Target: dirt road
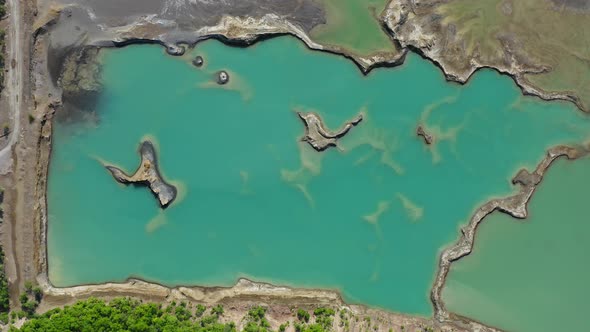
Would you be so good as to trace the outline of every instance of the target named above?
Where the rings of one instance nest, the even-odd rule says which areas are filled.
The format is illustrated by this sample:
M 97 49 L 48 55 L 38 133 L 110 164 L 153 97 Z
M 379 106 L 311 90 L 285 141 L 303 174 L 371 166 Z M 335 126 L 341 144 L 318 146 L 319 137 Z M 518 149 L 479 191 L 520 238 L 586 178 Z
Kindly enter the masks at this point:
M 7 95 L 11 122 L 9 138 L 7 144 L 0 152 L 0 174 L 5 174 L 11 170 L 12 163 L 11 152 L 20 135 L 20 114 L 22 106 L 22 97 L 24 58 L 22 51 L 23 47 L 22 42 L 23 38 L 22 33 L 22 18 L 20 4 L 20 0 L 8 0 L 7 4 L 9 8 L 9 30 L 7 36 L 7 57 L 8 73 L 6 81 L 6 97 Z

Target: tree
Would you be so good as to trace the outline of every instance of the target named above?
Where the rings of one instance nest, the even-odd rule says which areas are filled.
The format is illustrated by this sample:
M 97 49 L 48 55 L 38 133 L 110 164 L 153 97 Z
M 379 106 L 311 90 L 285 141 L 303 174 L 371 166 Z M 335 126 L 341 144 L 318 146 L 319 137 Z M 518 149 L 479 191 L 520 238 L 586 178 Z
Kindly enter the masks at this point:
M 310 314 L 306 311 L 302 309 L 298 309 L 297 313 L 297 317 L 300 321 L 309 322 L 310 316 Z

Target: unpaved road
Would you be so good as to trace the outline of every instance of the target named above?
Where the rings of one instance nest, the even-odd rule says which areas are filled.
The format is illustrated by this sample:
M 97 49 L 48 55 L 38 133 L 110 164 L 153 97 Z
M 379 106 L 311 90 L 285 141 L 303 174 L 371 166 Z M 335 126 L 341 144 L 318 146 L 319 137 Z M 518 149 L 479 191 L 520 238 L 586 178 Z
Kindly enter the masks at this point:
M 9 8 L 9 30 L 7 36 L 7 58 L 8 73 L 6 81 L 6 95 L 8 99 L 8 105 L 9 117 L 12 121 L 11 130 L 7 144 L 0 152 L 0 174 L 6 174 L 11 170 L 12 162 L 12 149 L 16 142 L 20 134 L 20 114 L 22 106 L 22 98 L 24 58 L 22 51 L 23 46 L 22 43 L 23 39 L 22 32 L 22 18 L 20 4 L 21 0 L 8 0 L 7 4 Z

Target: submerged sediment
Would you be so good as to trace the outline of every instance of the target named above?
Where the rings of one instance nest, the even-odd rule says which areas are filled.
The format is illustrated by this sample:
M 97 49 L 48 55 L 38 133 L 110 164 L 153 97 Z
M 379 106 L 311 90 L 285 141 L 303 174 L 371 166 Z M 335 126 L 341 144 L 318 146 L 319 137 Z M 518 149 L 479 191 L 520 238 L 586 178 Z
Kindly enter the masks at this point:
M 363 112 L 359 113 L 355 118 L 347 122 L 339 129 L 335 131 L 332 131 L 327 128 L 318 114 L 314 112 L 309 112 L 297 111 L 297 114 L 303 122 L 305 126 L 305 133 L 301 140 L 310 144 L 316 151 L 323 151 L 332 146 L 336 146 L 337 140 L 347 134 L 351 128 L 355 126 L 361 122 L 363 118 Z
M 99 61 L 99 55 L 100 49 L 96 47 L 84 47 L 79 49 L 73 50 L 65 55 L 63 60 L 61 73 L 55 78 L 62 91 L 62 99 L 64 107 L 57 115 L 57 120 L 68 122 L 91 118 L 96 103 L 102 90 L 102 85 L 100 77 L 101 71 L 101 65 Z
M 173 202 L 177 194 L 177 190 L 175 186 L 169 184 L 163 180 L 159 171 L 156 153 L 151 141 L 144 141 L 140 147 L 139 152 L 141 156 L 141 164 L 133 175 L 128 175 L 120 169 L 114 166 L 104 165 L 106 167 L 117 181 L 124 184 L 138 184 L 148 186 L 152 192 L 157 198 L 162 208 L 165 208 Z

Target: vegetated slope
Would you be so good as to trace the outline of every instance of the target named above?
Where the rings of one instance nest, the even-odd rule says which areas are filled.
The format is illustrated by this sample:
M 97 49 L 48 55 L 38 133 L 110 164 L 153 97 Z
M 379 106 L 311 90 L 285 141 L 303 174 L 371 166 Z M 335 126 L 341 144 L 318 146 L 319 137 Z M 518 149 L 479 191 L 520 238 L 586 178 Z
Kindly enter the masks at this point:
M 426 0 L 417 4 L 408 0 L 392 0 L 388 6 L 389 15 L 383 18 L 402 45 L 420 48 L 425 55 L 440 63 L 451 76 L 466 78 L 476 67 L 488 66 L 511 72 L 525 85 L 545 95 L 558 94 L 575 102 L 585 111 L 590 111 L 590 16 L 590 8 L 572 5 L 575 1 L 562 1 L 557 2 L 530 0 L 482 0 L 478 1 L 464 0 Z

